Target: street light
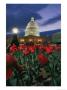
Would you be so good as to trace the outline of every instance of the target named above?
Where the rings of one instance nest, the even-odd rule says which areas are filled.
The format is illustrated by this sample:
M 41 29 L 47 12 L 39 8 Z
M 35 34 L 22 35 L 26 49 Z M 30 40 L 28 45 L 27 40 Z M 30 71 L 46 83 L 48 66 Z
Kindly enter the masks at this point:
M 15 26 L 12 30 L 13 35 L 11 44 L 13 45 L 14 43 L 17 47 L 19 44 L 19 43 L 17 35 L 19 32 L 18 28 L 16 27 Z
M 13 34 L 18 34 L 19 32 L 18 28 L 14 27 L 12 30 Z

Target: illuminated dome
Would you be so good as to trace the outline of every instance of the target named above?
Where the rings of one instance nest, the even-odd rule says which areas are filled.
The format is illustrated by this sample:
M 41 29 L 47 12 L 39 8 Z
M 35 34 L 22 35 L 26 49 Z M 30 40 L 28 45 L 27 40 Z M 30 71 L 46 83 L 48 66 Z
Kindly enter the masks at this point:
M 31 35 L 34 36 L 40 36 L 39 29 L 39 28 L 37 24 L 34 19 L 34 17 L 32 17 L 30 21 L 27 25 L 25 32 L 25 36 Z

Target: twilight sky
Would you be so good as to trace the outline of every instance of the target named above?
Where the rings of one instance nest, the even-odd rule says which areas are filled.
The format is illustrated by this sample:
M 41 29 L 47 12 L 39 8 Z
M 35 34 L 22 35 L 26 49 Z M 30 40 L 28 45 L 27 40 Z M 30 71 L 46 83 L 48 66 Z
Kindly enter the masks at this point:
M 42 32 L 54 30 L 61 29 L 61 5 L 59 4 L 7 4 L 6 7 L 6 28 L 7 34 L 11 34 L 11 29 L 16 26 L 17 27 L 19 28 L 20 34 L 22 31 L 23 33 L 25 29 L 27 24 L 30 20 L 31 17 L 34 17 L 39 26 L 40 32 Z

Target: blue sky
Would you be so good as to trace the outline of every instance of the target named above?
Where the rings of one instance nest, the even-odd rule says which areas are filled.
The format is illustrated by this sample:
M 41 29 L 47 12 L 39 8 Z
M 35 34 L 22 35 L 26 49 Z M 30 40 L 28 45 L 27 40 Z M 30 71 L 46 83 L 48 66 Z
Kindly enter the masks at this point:
M 34 17 L 39 26 L 40 33 L 41 32 L 50 31 L 54 30 L 61 29 L 61 5 L 59 4 L 7 4 L 6 7 L 6 28 L 7 34 L 10 34 L 11 33 L 11 29 L 16 26 L 17 27 L 19 28 L 20 34 L 22 32 L 23 33 L 25 29 L 27 24 L 30 20 L 31 17 Z

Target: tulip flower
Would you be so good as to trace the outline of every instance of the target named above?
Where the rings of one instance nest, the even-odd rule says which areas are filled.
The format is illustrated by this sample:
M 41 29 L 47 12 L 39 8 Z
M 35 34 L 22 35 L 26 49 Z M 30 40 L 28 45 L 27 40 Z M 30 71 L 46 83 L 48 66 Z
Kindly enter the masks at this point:
M 21 43 L 18 47 L 18 50 L 22 51 L 22 50 L 26 48 L 26 46 L 22 44 Z
M 17 51 L 17 47 L 14 43 L 10 48 L 10 52 L 15 53 L 13 52 Z
M 43 45 L 39 45 L 38 48 L 39 50 L 43 50 Z
M 6 80 L 10 79 L 13 75 L 13 70 L 9 68 L 6 72 Z
M 24 56 L 25 55 L 28 55 L 29 53 L 28 47 L 27 49 L 26 47 L 23 51 Z
M 16 62 L 15 56 L 14 58 L 12 55 L 7 54 L 6 57 L 6 62 L 7 66 L 10 65 L 17 63 Z
M 41 53 L 39 55 L 38 53 L 38 57 L 37 55 L 39 61 L 40 61 L 41 64 L 46 64 L 48 62 L 48 58 L 46 57 Z
M 46 53 L 51 54 L 53 51 L 53 47 L 51 46 L 46 46 L 45 49 Z
M 31 53 L 34 53 L 35 51 L 35 47 L 33 46 L 29 46 L 28 48 Z

